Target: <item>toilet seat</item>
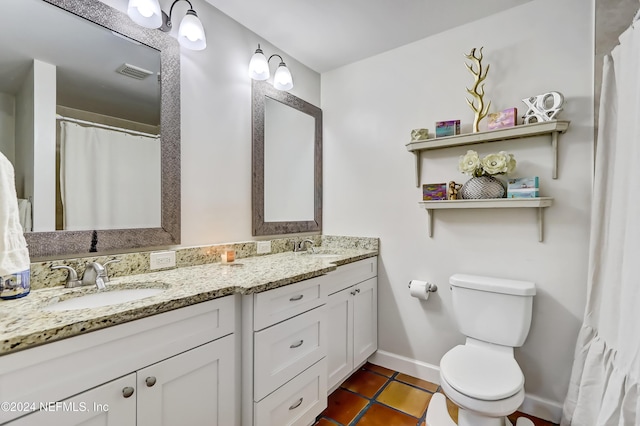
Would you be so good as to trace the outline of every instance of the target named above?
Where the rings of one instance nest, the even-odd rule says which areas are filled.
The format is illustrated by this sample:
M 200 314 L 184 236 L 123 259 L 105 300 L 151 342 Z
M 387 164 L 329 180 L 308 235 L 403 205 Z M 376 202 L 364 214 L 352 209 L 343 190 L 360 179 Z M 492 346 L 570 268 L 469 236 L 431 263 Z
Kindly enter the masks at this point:
M 451 401 L 462 409 L 469 410 L 483 416 L 490 417 L 502 417 L 507 416 L 515 412 L 520 407 L 524 400 L 525 394 L 523 387 L 515 394 L 507 398 L 498 400 L 483 400 L 472 398 L 459 392 L 449 385 L 449 384 L 440 373 L 441 383 L 440 385 L 444 393 Z
M 458 345 L 446 353 L 442 358 L 440 364 L 441 375 L 451 388 L 468 397 L 485 401 L 496 401 L 511 397 L 518 393 L 524 387 L 524 376 L 518 364 L 510 354 L 472 345 Z

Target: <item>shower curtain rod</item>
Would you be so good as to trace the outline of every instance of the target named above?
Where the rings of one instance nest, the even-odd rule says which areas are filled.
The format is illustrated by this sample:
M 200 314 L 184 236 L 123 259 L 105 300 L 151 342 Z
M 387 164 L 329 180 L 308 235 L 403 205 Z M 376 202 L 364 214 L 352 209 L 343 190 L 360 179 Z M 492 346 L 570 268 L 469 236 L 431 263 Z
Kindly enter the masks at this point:
M 154 138 L 160 138 L 160 135 L 127 129 L 119 127 L 111 126 L 93 122 L 67 117 L 57 114 L 55 119 L 87 125 L 100 128 L 122 132 L 134 135 L 144 136 Z

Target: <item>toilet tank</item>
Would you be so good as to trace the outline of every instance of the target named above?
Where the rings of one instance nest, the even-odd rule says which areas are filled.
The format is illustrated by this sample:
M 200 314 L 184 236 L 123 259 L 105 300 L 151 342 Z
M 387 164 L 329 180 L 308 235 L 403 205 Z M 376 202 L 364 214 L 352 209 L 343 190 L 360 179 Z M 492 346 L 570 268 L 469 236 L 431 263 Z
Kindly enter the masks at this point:
M 450 277 L 454 313 L 460 331 L 466 336 L 490 343 L 513 347 L 519 347 L 523 345 L 531 325 L 533 297 L 536 293 L 535 284 L 531 282 L 462 274 L 455 274 Z

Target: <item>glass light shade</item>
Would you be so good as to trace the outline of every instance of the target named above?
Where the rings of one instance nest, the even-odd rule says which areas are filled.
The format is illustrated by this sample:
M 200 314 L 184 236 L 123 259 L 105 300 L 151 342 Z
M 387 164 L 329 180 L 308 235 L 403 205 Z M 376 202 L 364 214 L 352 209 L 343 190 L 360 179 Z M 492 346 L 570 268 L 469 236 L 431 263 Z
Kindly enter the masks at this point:
M 194 10 L 187 10 L 187 13 L 180 23 L 178 34 L 178 40 L 180 45 L 191 50 L 202 50 L 206 48 L 206 38 L 203 26 Z
M 141 26 L 154 29 L 162 27 L 162 12 L 158 0 L 129 0 L 127 12 L 128 16 L 136 23 Z
M 284 62 L 281 62 L 278 67 L 275 73 L 274 78 L 274 87 L 279 90 L 285 90 L 283 91 L 290 90 L 293 86 L 293 82 L 291 74 Z
M 252 79 L 261 81 L 266 80 L 270 77 L 269 65 L 267 59 L 262 52 L 262 51 L 259 47 L 255 53 L 252 57 L 250 61 L 249 68 L 249 75 Z

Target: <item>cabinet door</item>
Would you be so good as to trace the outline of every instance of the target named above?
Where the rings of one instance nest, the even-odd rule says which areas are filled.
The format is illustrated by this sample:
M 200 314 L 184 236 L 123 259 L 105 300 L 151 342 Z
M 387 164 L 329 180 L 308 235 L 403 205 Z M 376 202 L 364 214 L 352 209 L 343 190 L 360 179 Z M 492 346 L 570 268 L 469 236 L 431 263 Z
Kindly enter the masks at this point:
M 203 426 L 225 426 L 237 424 L 235 417 L 235 381 L 234 335 L 230 335 L 137 371 L 138 395 L 138 425 L 169 426 Z
M 334 386 L 339 384 L 352 372 L 353 366 L 353 295 L 349 293 L 355 290 L 352 288 L 348 288 L 328 296 L 326 309 L 327 311 L 327 328 L 328 332 L 327 347 L 327 358 L 328 389 L 332 390 Z
M 136 375 L 133 373 L 79 394 L 73 397 L 57 403 L 53 402 L 43 407 L 39 411 L 8 423 L 13 426 L 136 426 L 136 397 L 134 390 L 136 383 Z
M 353 359 L 354 365 L 358 365 L 362 363 L 377 350 L 377 277 L 365 281 L 353 287 L 356 293 L 353 298 L 354 302 L 353 313 Z

